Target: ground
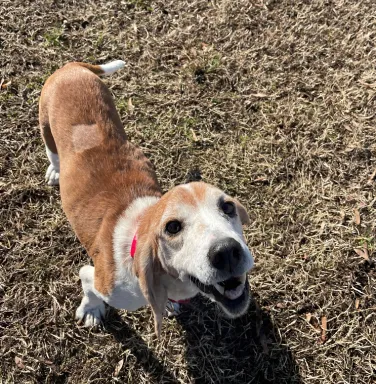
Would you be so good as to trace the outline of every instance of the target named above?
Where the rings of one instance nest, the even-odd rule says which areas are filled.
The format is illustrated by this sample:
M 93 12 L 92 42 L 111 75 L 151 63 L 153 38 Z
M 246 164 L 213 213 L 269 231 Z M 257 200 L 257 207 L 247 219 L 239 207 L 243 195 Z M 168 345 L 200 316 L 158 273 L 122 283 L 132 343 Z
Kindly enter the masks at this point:
M 156 0 L 65 0 L 2 0 L 0 7 L 0 111 L 1 127 L 0 150 L 0 383 L 8 383 L 298 383 L 376 383 L 376 278 L 375 261 L 376 183 L 371 176 L 376 168 L 375 112 L 376 108 L 376 12 L 373 1 L 331 0 L 269 1 L 257 0 Z M 111 310 L 102 329 L 89 331 L 75 324 L 74 313 L 82 295 L 77 271 L 89 260 L 62 212 L 58 187 L 48 187 L 44 181 L 47 160 L 38 129 L 38 99 L 45 79 L 68 60 L 102 63 L 116 59 L 126 60 L 125 68 L 104 81 L 110 87 L 129 138 L 140 146 L 155 165 L 163 190 L 190 180 L 205 180 L 236 196 L 248 209 L 252 222 L 245 232 L 257 264 L 249 277 L 254 300 L 248 314 L 239 320 L 227 320 L 213 305 L 198 297 L 185 307 L 181 317 L 164 321 L 161 341 L 155 338 L 151 312 L 147 308 L 133 313 Z

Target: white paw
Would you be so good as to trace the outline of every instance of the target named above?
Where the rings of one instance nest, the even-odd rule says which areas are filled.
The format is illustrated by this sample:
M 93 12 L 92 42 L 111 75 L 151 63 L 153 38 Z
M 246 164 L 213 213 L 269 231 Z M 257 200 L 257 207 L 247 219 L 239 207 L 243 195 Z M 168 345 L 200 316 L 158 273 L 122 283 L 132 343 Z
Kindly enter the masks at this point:
M 58 185 L 59 183 L 59 169 L 57 169 L 53 166 L 55 165 L 50 164 L 48 168 L 46 173 L 45 180 L 47 181 L 48 185 Z
M 98 304 L 95 306 L 90 306 L 84 298 L 80 306 L 77 308 L 75 317 L 79 324 L 83 323 L 84 327 L 92 327 L 97 326 L 102 323 L 105 313 L 105 306 L 103 302 Z
M 168 300 L 166 307 L 166 314 L 168 317 L 172 317 L 177 316 L 181 313 L 180 306 L 180 304 L 172 301 Z

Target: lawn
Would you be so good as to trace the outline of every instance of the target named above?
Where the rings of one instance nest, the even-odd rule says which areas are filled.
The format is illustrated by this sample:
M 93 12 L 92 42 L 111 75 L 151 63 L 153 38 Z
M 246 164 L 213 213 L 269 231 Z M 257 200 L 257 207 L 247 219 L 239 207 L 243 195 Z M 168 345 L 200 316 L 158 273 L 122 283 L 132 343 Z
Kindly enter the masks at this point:
M 0 11 L 0 383 L 243 383 L 366 384 L 376 383 L 376 179 L 376 9 L 374 1 L 334 0 L 155 0 L 35 0 L 1 0 Z M 188 181 L 203 180 L 222 188 L 246 205 L 252 222 L 245 233 L 257 265 L 249 275 L 253 301 L 248 314 L 234 321 L 224 318 L 214 304 L 195 297 L 178 318 L 165 320 L 160 341 L 154 335 L 152 315 L 148 308 L 132 313 L 110 310 L 102 329 L 84 329 L 75 323 L 74 314 L 82 295 L 78 271 L 89 259 L 70 227 L 61 208 L 59 188 L 46 186 L 44 175 L 48 164 L 38 126 L 38 99 L 45 79 L 67 61 L 82 61 L 101 64 L 114 59 L 126 60 L 126 67 L 104 81 L 110 87 L 129 139 L 138 144 L 153 162 L 164 190 Z

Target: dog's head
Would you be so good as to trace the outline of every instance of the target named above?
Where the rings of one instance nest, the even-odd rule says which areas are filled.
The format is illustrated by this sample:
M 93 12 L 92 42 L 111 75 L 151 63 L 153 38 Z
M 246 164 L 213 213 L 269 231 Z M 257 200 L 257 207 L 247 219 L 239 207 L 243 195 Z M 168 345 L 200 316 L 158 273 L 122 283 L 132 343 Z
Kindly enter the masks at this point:
M 253 258 L 245 242 L 241 226 L 249 223 L 249 217 L 244 207 L 235 199 L 230 197 L 220 190 L 205 183 L 199 182 L 177 186 L 164 195 L 143 217 L 138 234 L 139 244 L 136 254 L 134 267 L 144 294 L 150 303 L 154 312 L 156 332 L 160 333 L 162 316 L 167 300 L 167 289 L 163 285 L 162 273 L 166 273 L 194 286 L 204 295 L 216 302 L 229 317 L 236 317 L 245 313 L 249 304 L 249 288 L 245 274 L 253 267 Z

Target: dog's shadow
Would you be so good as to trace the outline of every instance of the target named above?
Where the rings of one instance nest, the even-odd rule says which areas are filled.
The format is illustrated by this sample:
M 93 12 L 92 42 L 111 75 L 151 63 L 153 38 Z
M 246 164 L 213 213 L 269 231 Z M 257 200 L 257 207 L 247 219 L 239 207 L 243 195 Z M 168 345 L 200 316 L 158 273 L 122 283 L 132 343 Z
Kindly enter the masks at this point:
M 186 346 L 185 359 L 188 367 L 189 375 L 187 382 L 204 383 L 302 383 L 299 372 L 291 352 L 280 337 L 268 314 L 260 309 L 255 299 L 252 300 L 248 313 L 239 319 L 231 320 L 224 318 L 214 304 L 209 304 L 202 298 L 198 297 L 183 307 L 183 311 L 176 319 L 184 334 Z M 174 383 L 179 382 L 172 371 L 166 364 L 159 360 L 140 337 L 128 327 L 116 311 L 113 311 L 107 321 L 106 329 L 114 335 L 115 339 L 119 342 L 136 357 L 137 362 L 153 381 L 159 383 Z

